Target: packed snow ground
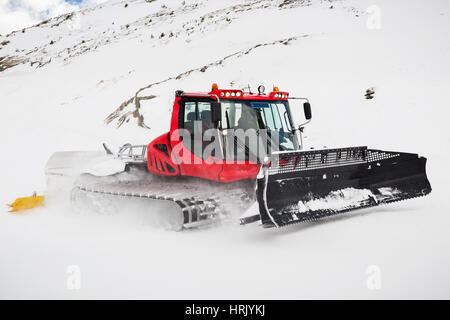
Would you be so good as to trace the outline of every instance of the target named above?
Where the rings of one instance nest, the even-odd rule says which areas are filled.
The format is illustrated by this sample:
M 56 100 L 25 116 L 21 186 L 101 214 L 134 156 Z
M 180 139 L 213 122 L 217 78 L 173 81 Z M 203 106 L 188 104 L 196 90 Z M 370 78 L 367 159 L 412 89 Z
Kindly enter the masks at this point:
M 229 1 L 169 1 L 148 3 L 142 0 L 124 2 L 113 0 L 71 17 L 58 19 L 0 38 L 0 55 L 28 61 L 0 72 L 0 136 L 1 158 L 0 203 L 10 203 L 17 197 L 45 191 L 44 164 L 54 151 L 99 149 L 103 141 L 116 148 L 126 142 L 143 144 L 168 130 L 174 90 L 207 91 L 213 81 L 223 87 L 265 84 L 268 89 L 274 84 L 294 95 L 310 97 L 313 109 L 313 121 L 305 130 L 308 147 L 366 145 L 373 148 L 420 153 L 428 158 L 427 173 L 433 188 L 431 196 L 365 210 L 323 223 L 302 224 L 278 230 L 232 224 L 200 231 L 166 232 L 142 224 L 142 215 L 151 212 L 105 216 L 77 215 L 71 212 L 67 202 L 47 203 L 44 207 L 20 214 L 0 213 L 0 298 L 397 298 L 450 298 L 450 208 L 447 189 L 450 133 L 447 129 L 450 79 L 450 6 L 448 1 L 396 1 L 380 0 L 346 1 Z M 141 96 L 156 94 L 157 98 L 143 102 L 139 111 L 149 129 L 139 128 L 137 119 L 124 113 L 134 111 L 132 103 L 122 111 L 125 121 L 118 129 L 117 118 L 107 125 L 103 120 L 141 88 L 168 79 L 141 92 Z M 72 291 L 67 286 L 69 266 L 78 266 L 81 273 L 81 289 Z M 374 277 L 373 270 L 380 270 L 380 288 L 372 291 L 366 282 Z M 374 100 L 364 100 L 365 89 L 375 87 Z M 373 20 L 379 8 L 381 28 Z

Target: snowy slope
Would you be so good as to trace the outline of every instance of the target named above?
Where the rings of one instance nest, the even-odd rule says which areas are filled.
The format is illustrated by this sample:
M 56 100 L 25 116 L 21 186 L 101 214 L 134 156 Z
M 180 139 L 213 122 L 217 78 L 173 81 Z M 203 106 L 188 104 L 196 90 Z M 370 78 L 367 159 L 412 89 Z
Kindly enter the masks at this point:
M 59 17 L 22 31 L 0 36 L 0 80 L 0 133 L 1 159 L 0 202 L 6 203 L 35 190 L 45 192 L 44 165 L 49 156 L 58 150 L 96 150 L 105 142 L 116 148 L 126 142 L 146 143 L 168 129 L 174 90 L 207 91 L 214 81 L 222 87 L 240 87 L 274 84 L 296 95 L 310 97 L 314 118 L 305 131 L 309 146 L 336 146 L 367 145 L 375 148 L 420 153 L 428 158 L 428 175 L 434 192 L 428 197 L 363 211 L 324 223 L 305 224 L 278 230 L 263 230 L 255 226 L 243 227 L 231 225 L 206 230 L 177 233 L 155 230 L 144 224 L 139 214 L 112 216 L 79 216 L 70 212 L 67 204 L 50 204 L 28 213 L 15 215 L 0 211 L 0 298 L 106 298 L 110 297 L 181 298 L 450 298 L 450 237 L 448 233 L 450 220 L 445 183 L 449 176 L 448 165 L 450 133 L 447 129 L 450 79 L 450 6 L 447 1 L 323 1 L 319 0 L 281 1 L 123 1 L 113 0 L 80 12 Z M 139 96 L 155 94 L 158 98 L 142 102 L 138 118 L 133 117 L 134 102 L 117 112 L 118 117 L 108 117 L 139 91 Z M 82 276 L 81 290 L 67 290 L 68 265 L 79 265 Z M 366 269 L 373 264 L 381 269 L 381 290 L 368 290 Z M 374 7 L 380 9 L 381 29 L 370 29 Z M 375 87 L 374 100 L 364 100 L 365 89 Z

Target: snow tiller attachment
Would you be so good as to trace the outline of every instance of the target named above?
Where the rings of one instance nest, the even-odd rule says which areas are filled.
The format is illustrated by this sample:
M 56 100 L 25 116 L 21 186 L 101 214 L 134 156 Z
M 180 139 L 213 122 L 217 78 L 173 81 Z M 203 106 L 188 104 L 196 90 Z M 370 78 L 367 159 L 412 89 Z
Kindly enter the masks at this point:
M 431 187 L 425 172 L 426 158 L 420 157 L 416 154 L 376 150 L 365 147 L 350 147 L 348 148 L 303 151 L 283 152 L 273 155 L 270 161 L 266 158 L 263 166 L 257 178 L 257 196 L 259 208 L 259 216 L 256 215 L 241 219 L 242 225 L 260 219 L 264 227 L 278 227 L 310 220 L 315 220 L 340 213 L 362 208 L 423 196 L 431 192 Z

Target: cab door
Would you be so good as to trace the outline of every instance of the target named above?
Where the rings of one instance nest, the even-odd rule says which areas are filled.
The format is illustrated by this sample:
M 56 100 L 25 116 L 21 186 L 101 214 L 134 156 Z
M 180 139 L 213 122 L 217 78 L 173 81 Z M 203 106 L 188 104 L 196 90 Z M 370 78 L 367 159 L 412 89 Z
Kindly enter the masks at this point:
M 263 145 L 258 134 L 258 118 L 255 111 L 240 101 L 222 101 L 222 126 L 227 132 L 224 140 L 225 160 L 220 177 L 220 181 L 225 182 L 229 182 L 247 179 L 255 179 L 261 166 L 258 162 L 258 157 L 263 159 L 264 155 L 262 149 Z
M 207 98 L 203 98 L 183 97 L 179 103 L 180 108 L 179 113 L 178 126 L 181 139 L 178 163 L 180 167 L 181 175 L 188 176 L 193 176 L 211 180 L 219 181 L 219 176 L 223 166 L 221 145 L 220 138 L 221 135 L 219 131 L 211 120 L 211 99 Z

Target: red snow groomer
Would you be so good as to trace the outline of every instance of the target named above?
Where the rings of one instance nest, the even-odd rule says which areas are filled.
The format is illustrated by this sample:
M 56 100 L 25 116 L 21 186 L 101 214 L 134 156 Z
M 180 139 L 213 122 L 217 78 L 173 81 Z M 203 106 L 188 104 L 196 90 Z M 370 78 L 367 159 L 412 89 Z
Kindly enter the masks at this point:
M 265 227 L 278 227 L 309 220 L 314 220 L 356 209 L 422 196 L 432 192 L 425 170 L 426 159 L 416 154 L 369 149 L 365 146 L 303 150 L 302 132 L 304 127 L 312 118 L 309 99 L 292 97 L 276 87 L 266 95 L 263 86 L 258 87 L 258 94 L 234 89 L 219 89 L 215 83 L 209 93 L 189 93 L 176 90 L 169 132 L 163 134 L 147 145 L 124 145 L 115 156 L 105 145 L 107 156 L 96 153 L 55 153 L 48 162 L 46 173 L 49 178 L 72 175 L 78 177 L 71 189 L 72 203 L 77 210 L 91 210 L 103 212 L 126 210 L 150 211 L 158 224 L 170 229 L 190 228 L 228 219 L 246 212 L 240 219 L 241 224 L 259 221 Z M 106 157 L 123 164 L 123 170 L 109 174 L 84 173 L 79 163 L 96 165 Z M 289 101 L 303 101 L 304 118 L 301 124 L 293 116 Z

